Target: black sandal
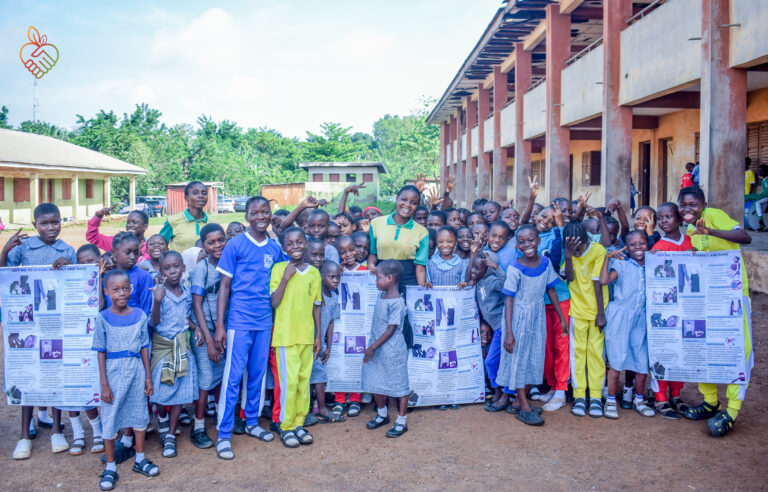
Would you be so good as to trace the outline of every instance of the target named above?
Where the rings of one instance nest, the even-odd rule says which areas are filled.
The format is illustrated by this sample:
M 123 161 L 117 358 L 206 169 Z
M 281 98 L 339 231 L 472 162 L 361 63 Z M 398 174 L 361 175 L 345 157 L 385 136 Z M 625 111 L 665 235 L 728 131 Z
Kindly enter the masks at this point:
M 283 431 L 281 434 L 281 439 L 284 446 L 290 448 L 296 448 L 300 446 L 300 442 L 294 431 L 291 430 L 287 431 Z
M 356 402 L 352 402 L 349 406 L 347 411 L 347 415 L 350 417 L 355 417 L 360 415 L 361 411 L 361 407 L 360 403 Z
M 145 458 L 141 462 L 135 463 L 132 468 L 132 471 L 143 475 L 151 478 L 157 476 L 159 473 L 159 468 L 154 463 L 149 460 Z
M 163 440 L 163 446 L 162 453 L 163 457 L 168 458 L 173 458 L 177 456 L 176 437 L 168 433 Z
M 117 480 L 120 478 L 116 471 L 106 470 L 99 475 L 99 486 L 101 490 L 112 490 L 115 488 Z M 104 486 L 105 481 L 108 485 Z
M 346 418 L 344 414 L 346 410 L 346 405 L 338 403 L 332 407 L 331 412 L 331 422 L 334 423 L 345 422 Z

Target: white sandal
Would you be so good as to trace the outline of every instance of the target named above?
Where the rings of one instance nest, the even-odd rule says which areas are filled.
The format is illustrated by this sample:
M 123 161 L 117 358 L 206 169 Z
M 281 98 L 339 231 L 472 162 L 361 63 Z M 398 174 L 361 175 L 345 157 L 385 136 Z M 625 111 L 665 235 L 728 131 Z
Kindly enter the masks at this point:
M 604 409 L 603 413 L 604 417 L 611 419 L 618 419 L 619 417 L 617 406 L 617 402 L 609 400 L 605 402 Z
M 655 411 L 649 406 L 647 401 L 642 400 L 640 401 L 634 401 L 633 405 L 636 411 L 641 415 L 645 417 L 655 417 Z

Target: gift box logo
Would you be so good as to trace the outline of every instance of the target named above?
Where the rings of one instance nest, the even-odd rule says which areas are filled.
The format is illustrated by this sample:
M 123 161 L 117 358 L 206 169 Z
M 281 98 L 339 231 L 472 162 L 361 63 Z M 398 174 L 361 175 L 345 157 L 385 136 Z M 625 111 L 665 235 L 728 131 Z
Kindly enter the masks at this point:
M 41 36 L 35 27 L 30 26 L 28 33 L 28 37 L 30 42 L 25 44 L 21 47 L 19 55 L 22 62 L 29 72 L 39 80 L 54 67 L 58 60 L 59 56 L 58 49 L 53 45 L 47 43 L 47 36 L 43 35 Z

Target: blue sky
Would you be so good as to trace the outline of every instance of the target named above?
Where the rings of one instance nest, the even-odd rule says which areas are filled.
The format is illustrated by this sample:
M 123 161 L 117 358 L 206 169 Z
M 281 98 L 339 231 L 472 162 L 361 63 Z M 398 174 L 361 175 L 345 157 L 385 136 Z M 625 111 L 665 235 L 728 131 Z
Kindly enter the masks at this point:
M 202 1 L 130 2 L 27 1 L 3 0 L 0 6 L 0 105 L 8 106 L 12 125 L 31 118 L 33 77 L 19 60 L 19 49 L 27 40 L 27 30 L 31 24 L 60 51 L 58 64 L 38 82 L 39 118 L 68 128 L 74 127 L 77 113 L 89 117 L 102 108 L 120 114 L 133 111 L 134 104 L 144 102 L 162 111 L 165 124 L 192 123 L 203 113 L 217 120 L 229 119 L 244 127 L 270 127 L 290 136 L 304 137 L 306 130 L 317 131 L 322 121 L 337 121 L 358 131 L 370 132 L 374 122 L 385 114 L 407 114 L 418 106 L 422 95 L 439 98 L 501 3 L 497 0 L 329 1 L 241 1 L 216 4 Z

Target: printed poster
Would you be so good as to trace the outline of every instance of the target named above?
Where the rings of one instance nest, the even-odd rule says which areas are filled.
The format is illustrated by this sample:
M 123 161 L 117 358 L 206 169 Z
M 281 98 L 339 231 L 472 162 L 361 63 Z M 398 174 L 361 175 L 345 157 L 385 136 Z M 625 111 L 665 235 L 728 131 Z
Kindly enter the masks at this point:
M 329 379 L 325 389 L 329 392 L 360 392 L 362 367 L 365 349 L 368 345 L 368 337 L 370 333 L 374 309 L 379 293 L 375 283 L 376 277 L 367 271 L 343 272 L 338 290 L 341 318 L 334 321 L 334 329 L 330 356 L 326 363 L 326 372 Z
M 646 255 L 647 324 L 649 359 L 652 377 L 658 380 L 736 384 L 748 382 L 750 368 L 745 361 L 744 338 L 744 316 L 748 311 L 742 288 L 742 261 L 740 251 L 720 251 L 716 252 L 660 252 Z
M 60 406 L 93 406 L 98 404 L 100 392 L 97 355 L 91 350 L 93 333 L 99 308 L 98 279 L 98 265 L 70 265 L 55 271 L 52 267 L 28 267 L 0 268 L 0 299 L 3 330 L 4 358 L 4 387 L 9 405 Z
M 409 400 L 409 406 L 423 406 L 485 402 L 484 366 L 479 331 L 479 313 L 476 306 L 474 288 L 462 289 L 455 287 L 434 287 L 430 289 L 409 285 L 406 294 L 408 314 L 413 330 L 414 345 L 409 356 L 409 380 L 412 393 Z

